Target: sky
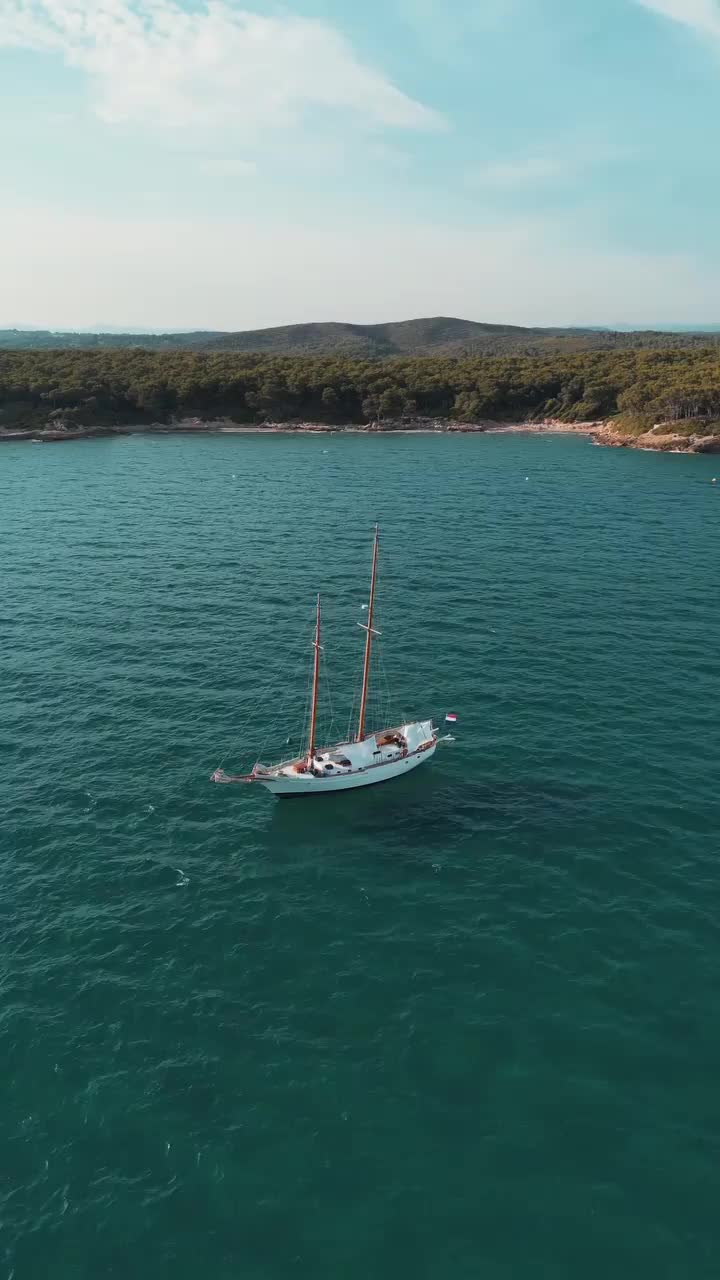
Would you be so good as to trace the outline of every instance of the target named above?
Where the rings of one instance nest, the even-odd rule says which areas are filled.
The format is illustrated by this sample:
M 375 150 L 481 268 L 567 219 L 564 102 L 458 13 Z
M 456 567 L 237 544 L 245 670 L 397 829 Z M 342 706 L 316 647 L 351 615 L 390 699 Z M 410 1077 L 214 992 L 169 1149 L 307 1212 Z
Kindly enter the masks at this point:
M 68 328 L 241 329 L 315 320 L 367 323 L 440 314 L 514 325 L 640 325 L 720 323 L 720 170 L 717 135 L 720 112 L 720 0 L 246 0 L 0 0 L 0 324 Z

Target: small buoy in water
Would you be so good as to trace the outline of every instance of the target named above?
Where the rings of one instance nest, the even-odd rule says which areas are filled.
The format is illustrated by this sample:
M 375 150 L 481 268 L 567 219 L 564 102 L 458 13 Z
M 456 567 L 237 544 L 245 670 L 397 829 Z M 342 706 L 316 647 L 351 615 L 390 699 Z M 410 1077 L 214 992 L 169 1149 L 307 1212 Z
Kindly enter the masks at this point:
M 529 481 L 529 476 L 526 476 L 526 481 Z
M 717 478 L 712 478 L 711 483 L 713 484 L 717 484 Z

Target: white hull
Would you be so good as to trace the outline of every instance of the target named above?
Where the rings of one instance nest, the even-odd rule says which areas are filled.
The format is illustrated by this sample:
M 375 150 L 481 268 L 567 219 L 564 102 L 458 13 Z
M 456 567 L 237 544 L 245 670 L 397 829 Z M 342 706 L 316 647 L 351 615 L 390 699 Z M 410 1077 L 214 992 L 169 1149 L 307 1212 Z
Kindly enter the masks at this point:
M 434 756 L 437 744 L 434 740 L 426 749 L 401 758 L 369 766 L 363 769 L 333 776 L 317 777 L 310 773 L 291 775 L 285 774 L 266 777 L 256 774 L 253 780 L 263 786 L 274 795 L 286 797 L 328 794 L 350 789 L 369 786 L 403 776 Z

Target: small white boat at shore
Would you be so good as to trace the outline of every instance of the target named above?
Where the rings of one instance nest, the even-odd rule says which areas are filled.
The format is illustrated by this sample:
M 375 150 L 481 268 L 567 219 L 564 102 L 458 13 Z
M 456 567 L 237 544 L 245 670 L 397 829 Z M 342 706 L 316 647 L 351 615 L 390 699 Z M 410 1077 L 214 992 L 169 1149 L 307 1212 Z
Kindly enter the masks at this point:
M 380 531 L 376 525 L 373 551 L 371 582 L 367 621 L 359 624 L 366 632 L 361 695 L 357 731 L 353 740 L 322 746 L 316 740 L 321 644 L 321 599 L 317 597 L 310 720 L 307 749 L 302 755 L 273 765 L 256 763 L 250 774 L 231 776 L 218 769 L 211 777 L 212 782 L 259 784 L 278 797 L 321 795 L 377 784 L 406 774 L 433 757 L 439 738 L 431 719 L 418 720 L 367 733 L 366 722 L 373 641 L 380 634 L 374 627 L 374 619 Z

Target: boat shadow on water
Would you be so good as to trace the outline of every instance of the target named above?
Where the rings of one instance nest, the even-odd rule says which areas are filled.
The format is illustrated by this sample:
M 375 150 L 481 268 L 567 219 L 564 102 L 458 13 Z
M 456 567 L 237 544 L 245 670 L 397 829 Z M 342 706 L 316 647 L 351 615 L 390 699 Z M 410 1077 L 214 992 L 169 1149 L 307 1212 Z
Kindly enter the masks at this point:
M 365 846 L 371 840 L 379 850 L 391 846 L 395 857 L 411 854 L 413 862 L 429 852 L 450 848 L 471 839 L 477 840 L 484 830 L 507 836 L 522 831 L 551 835 L 596 809 L 597 797 L 580 788 L 549 787 L 543 782 L 470 782 L 465 778 L 460 789 L 445 774 L 431 768 L 425 772 L 366 790 L 304 799 L 303 803 L 274 802 L 270 811 L 266 831 L 273 844 L 285 837 L 296 845 L 319 848 L 337 845 L 340 840 Z

